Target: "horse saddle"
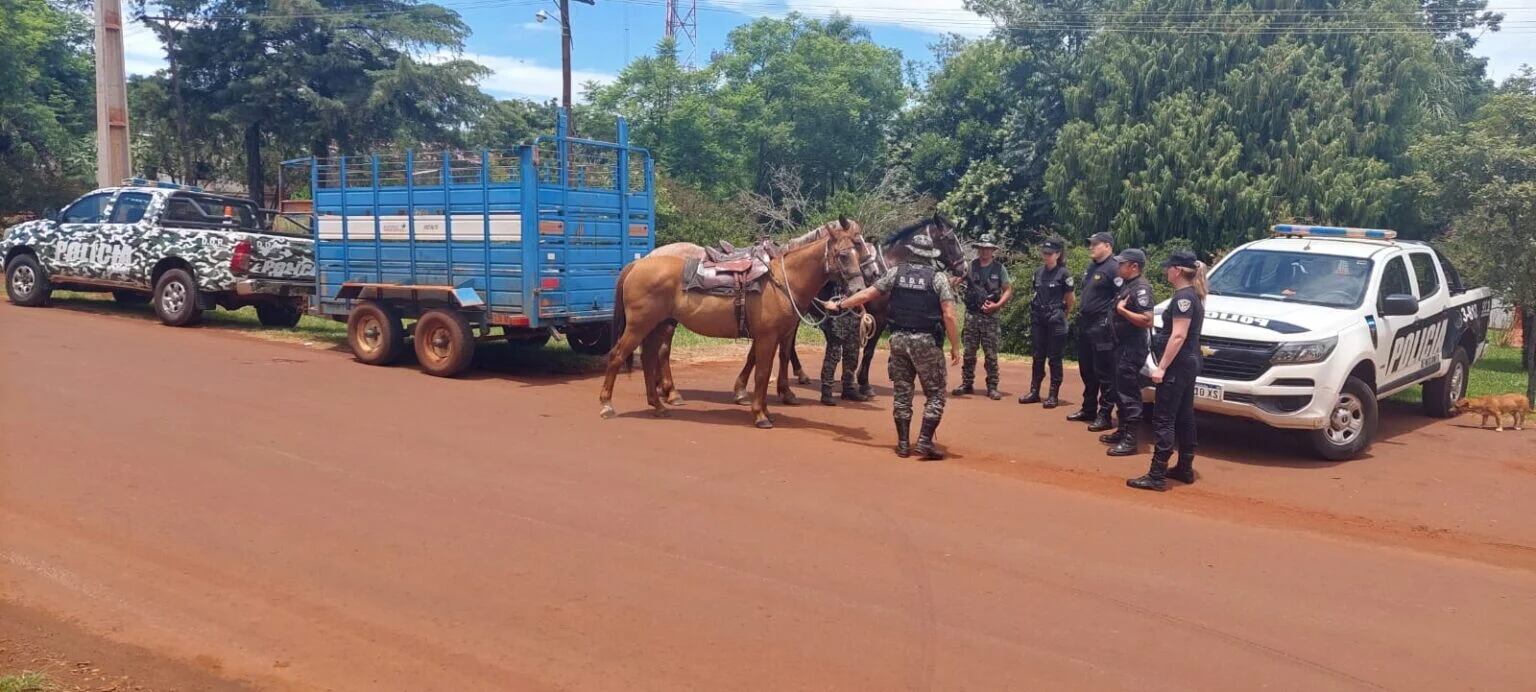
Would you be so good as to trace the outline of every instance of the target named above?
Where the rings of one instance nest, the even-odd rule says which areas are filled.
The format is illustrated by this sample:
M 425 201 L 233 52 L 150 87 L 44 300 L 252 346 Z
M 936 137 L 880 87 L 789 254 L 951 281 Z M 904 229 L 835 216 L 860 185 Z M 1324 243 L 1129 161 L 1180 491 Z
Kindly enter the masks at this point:
M 761 290 L 761 279 L 769 272 L 772 255 L 771 249 L 766 243 L 740 249 L 732 247 L 729 243 L 722 241 L 720 247 L 706 247 L 706 258 L 702 261 L 691 259 L 684 264 L 684 290 L 721 295 L 733 295 Z

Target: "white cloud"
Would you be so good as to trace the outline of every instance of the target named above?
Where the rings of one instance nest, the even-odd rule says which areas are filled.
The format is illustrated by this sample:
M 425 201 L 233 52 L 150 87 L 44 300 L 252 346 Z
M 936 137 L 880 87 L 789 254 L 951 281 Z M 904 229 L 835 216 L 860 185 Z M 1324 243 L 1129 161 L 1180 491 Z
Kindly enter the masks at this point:
M 492 74 L 481 80 L 480 87 L 487 92 L 497 96 L 514 96 L 541 99 L 559 98 L 562 91 L 562 73 L 559 66 L 548 66 L 528 59 L 473 53 L 459 53 L 439 52 L 426 59 L 437 61 L 458 58 L 471 60 L 491 70 Z M 572 74 L 573 89 L 579 99 L 581 85 L 589 81 L 604 83 L 613 82 L 615 75 L 591 70 L 575 69 Z
M 152 31 L 141 25 L 131 25 L 124 28 L 124 46 L 125 68 L 127 75 L 149 75 L 167 66 L 166 55 L 162 44 Z
M 895 26 L 911 30 L 937 34 L 954 33 L 971 36 L 983 35 L 992 28 L 989 21 L 965 9 L 963 0 L 819 0 L 706 0 L 711 5 L 753 16 L 779 16 L 791 10 L 809 16 L 823 18 L 835 13 L 853 17 L 860 24 Z

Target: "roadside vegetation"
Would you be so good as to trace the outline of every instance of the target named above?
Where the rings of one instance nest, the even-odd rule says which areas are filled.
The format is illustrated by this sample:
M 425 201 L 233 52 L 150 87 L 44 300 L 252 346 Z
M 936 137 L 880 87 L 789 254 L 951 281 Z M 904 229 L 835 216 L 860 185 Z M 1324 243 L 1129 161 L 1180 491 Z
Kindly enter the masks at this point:
M 56 689 L 46 676 L 39 673 L 25 672 L 20 674 L 0 676 L 0 692 L 49 692 Z

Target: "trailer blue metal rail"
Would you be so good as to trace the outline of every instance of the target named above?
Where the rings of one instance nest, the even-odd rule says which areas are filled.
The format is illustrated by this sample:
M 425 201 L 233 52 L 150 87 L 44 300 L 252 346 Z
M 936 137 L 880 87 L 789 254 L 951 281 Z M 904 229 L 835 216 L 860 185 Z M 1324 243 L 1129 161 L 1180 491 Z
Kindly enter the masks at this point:
M 510 151 L 442 152 L 304 159 L 289 163 L 308 164 L 317 269 L 316 311 L 335 317 L 347 316 L 353 349 L 364 362 L 372 362 L 370 348 L 383 348 L 386 363 L 404 344 L 403 319 L 416 318 L 417 356 L 422 356 L 423 323 L 462 322 L 488 339 L 494 326 L 511 339 L 546 339 L 553 329 L 568 335 L 574 348 L 591 353 L 606 352 L 616 279 L 624 265 L 655 248 L 654 165 L 647 151 L 629 146 L 626 122 L 619 120 L 617 144 L 570 137 L 563 111 L 555 133 Z M 450 313 L 428 320 L 431 311 Z M 433 371 L 429 358 L 422 358 L 424 368 Z

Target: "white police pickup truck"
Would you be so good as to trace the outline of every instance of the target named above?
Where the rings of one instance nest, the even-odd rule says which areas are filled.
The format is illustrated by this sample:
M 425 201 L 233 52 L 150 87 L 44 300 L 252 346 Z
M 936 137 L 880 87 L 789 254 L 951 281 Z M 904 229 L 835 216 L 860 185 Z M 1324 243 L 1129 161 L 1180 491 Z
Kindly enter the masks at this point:
M 1469 366 L 1483 355 L 1491 308 L 1491 294 L 1487 288 L 1466 289 L 1452 265 L 1427 244 L 1397 240 L 1394 231 L 1314 226 L 1276 225 L 1271 238 L 1248 243 L 1227 254 L 1211 271 L 1201 347 L 1205 362 L 1195 390 L 1197 410 L 1255 419 L 1273 427 L 1305 431 L 1318 456 L 1331 460 L 1352 459 L 1367 450 L 1378 428 L 1378 400 L 1422 383 L 1424 412 L 1439 417 L 1454 415 L 1454 402 L 1465 394 Z

